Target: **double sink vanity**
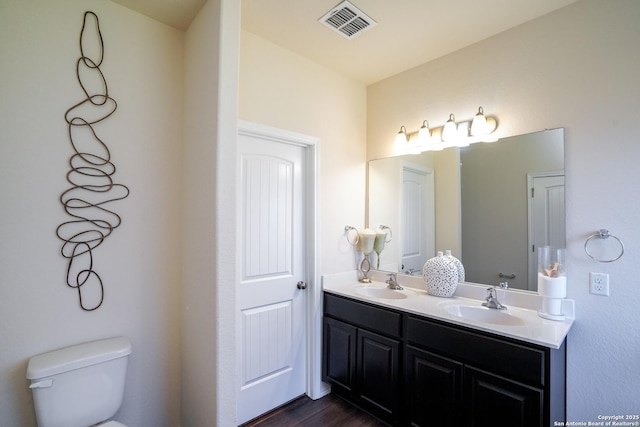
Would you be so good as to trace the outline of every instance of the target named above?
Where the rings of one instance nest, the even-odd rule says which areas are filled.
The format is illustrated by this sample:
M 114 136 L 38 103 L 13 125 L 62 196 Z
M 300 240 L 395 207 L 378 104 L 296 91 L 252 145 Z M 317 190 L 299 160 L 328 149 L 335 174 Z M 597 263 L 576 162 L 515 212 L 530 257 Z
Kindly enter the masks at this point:
M 566 338 L 574 318 L 573 300 L 559 299 L 561 314 L 542 318 L 537 314 L 543 304 L 538 287 L 540 247 L 565 248 L 564 167 L 564 130 L 560 128 L 502 138 L 498 142 L 369 160 L 367 182 L 368 200 L 366 224 L 389 232 L 383 246 L 368 256 L 356 251 L 356 257 L 366 256 L 368 264 L 378 269 L 369 272 L 372 283 L 360 283 L 356 272 L 324 276 L 323 361 L 323 380 L 332 385 L 332 391 L 394 426 L 553 426 L 566 420 Z M 428 295 L 421 272 L 430 258 L 446 248 L 461 260 L 466 274 L 450 299 Z M 405 273 L 397 276 L 401 289 L 388 289 L 384 270 Z M 476 283 L 500 284 L 509 290 Z
M 453 298 L 441 298 L 428 295 L 419 276 L 403 276 L 399 279 L 402 290 L 389 289 L 386 283 L 387 274 L 375 270 L 371 275 L 372 283 L 359 283 L 355 272 L 323 276 L 324 306 L 323 333 L 323 380 L 331 384 L 333 392 L 392 425 L 437 426 L 551 426 L 565 420 L 566 338 L 573 321 L 573 301 L 563 300 L 564 321 L 551 321 L 539 317 L 540 298 L 536 293 L 498 289 L 493 292 L 506 310 L 484 307 L 488 286 L 460 283 Z

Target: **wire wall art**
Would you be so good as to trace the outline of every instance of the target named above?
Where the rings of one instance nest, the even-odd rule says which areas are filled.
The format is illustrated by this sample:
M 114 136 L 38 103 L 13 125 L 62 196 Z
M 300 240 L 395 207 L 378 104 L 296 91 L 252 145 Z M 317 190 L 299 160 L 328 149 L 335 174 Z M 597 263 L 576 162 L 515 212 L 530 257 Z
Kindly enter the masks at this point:
M 121 223 L 121 217 L 107 206 L 128 196 L 130 191 L 126 185 L 114 183 L 116 169 L 108 147 L 96 132 L 96 125 L 111 116 L 117 110 L 117 103 L 109 94 L 106 80 L 100 68 L 104 58 L 104 45 L 97 14 L 87 10 L 84 15 L 80 38 L 80 56 L 76 65 L 77 80 L 86 97 L 68 109 L 64 116 L 68 126 L 68 136 L 74 152 L 69 159 L 70 168 L 65 177 L 71 186 L 61 194 L 60 201 L 65 211 L 71 218 L 57 226 L 56 235 L 64 242 L 60 252 L 67 261 L 66 284 L 77 291 L 80 307 L 86 311 L 94 311 L 102 305 L 104 298 L 104 284 L 94 265 L 94 252 Z

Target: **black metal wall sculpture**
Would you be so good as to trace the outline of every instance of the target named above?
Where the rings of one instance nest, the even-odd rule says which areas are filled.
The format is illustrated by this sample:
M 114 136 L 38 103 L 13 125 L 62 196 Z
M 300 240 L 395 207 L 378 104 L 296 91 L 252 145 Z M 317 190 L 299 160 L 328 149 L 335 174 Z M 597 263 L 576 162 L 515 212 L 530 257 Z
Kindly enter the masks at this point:
M 101 306 L 104 299 L 104 288 L 102 280 L 94 265 L 94 251 L 121 223 L 120 215 L 105 207 L 112 202 L 126 198 L 130 190 L 124 185 L 114 183 L 113 179 L 116 169 L 107 146 L 96 133 L 95 125 L 112 115 L 117 107 L 116 101 L 109 96 L 106 79 L 100 69 L 104 56 L 104 45 L 97 15 L 89 11 L 84 14 L 83 24 L 80 34 L 80 56 L 75 67 L 78 81 L 86 97 L 66 111 L 65 118 L 68 125 L 68 136 L 74 151 L 69 161 L 70 169 L 65 177 L 71 185 L 60 197 L 60 201 L 71 219 L 59 225 L 56 230 L 57 236 L 64 241 L 60 252 L 67 260 L 67 285 L 77 290 L 80 305 L 83 310 L 92 311 Z

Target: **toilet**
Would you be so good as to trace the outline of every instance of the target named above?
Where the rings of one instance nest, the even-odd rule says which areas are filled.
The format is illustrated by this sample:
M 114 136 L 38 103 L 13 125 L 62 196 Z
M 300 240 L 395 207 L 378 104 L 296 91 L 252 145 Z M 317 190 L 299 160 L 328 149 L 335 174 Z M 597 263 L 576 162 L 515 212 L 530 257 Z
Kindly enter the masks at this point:
M 91 426 L 110 427 L 127 427 L 123 424 L 108 420 L 119 410 L 123 398 L 128 358 L 131 352 L 131 342 L 126 337 L 116 337 L 72 346 L 34 356 L 29 360 L 26 378 L 31 381 L 29 387 L 32 391 L 38 427 L 87 427 Z

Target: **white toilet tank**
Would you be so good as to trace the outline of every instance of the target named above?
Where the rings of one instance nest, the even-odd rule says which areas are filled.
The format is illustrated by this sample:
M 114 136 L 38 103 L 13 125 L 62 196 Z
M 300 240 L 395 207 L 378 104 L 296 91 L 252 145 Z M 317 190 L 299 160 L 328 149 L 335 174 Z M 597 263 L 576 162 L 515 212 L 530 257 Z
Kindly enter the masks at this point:
M 34 356 L 29 360 L 27 374 L 33 394 L 38 427 L 87 427 L 106 420 L 114 415 L 122 403 L 127 367 L 128 356 L 131 352 L 131 343 L 126 337 L 117 337 L 77 345 Z

